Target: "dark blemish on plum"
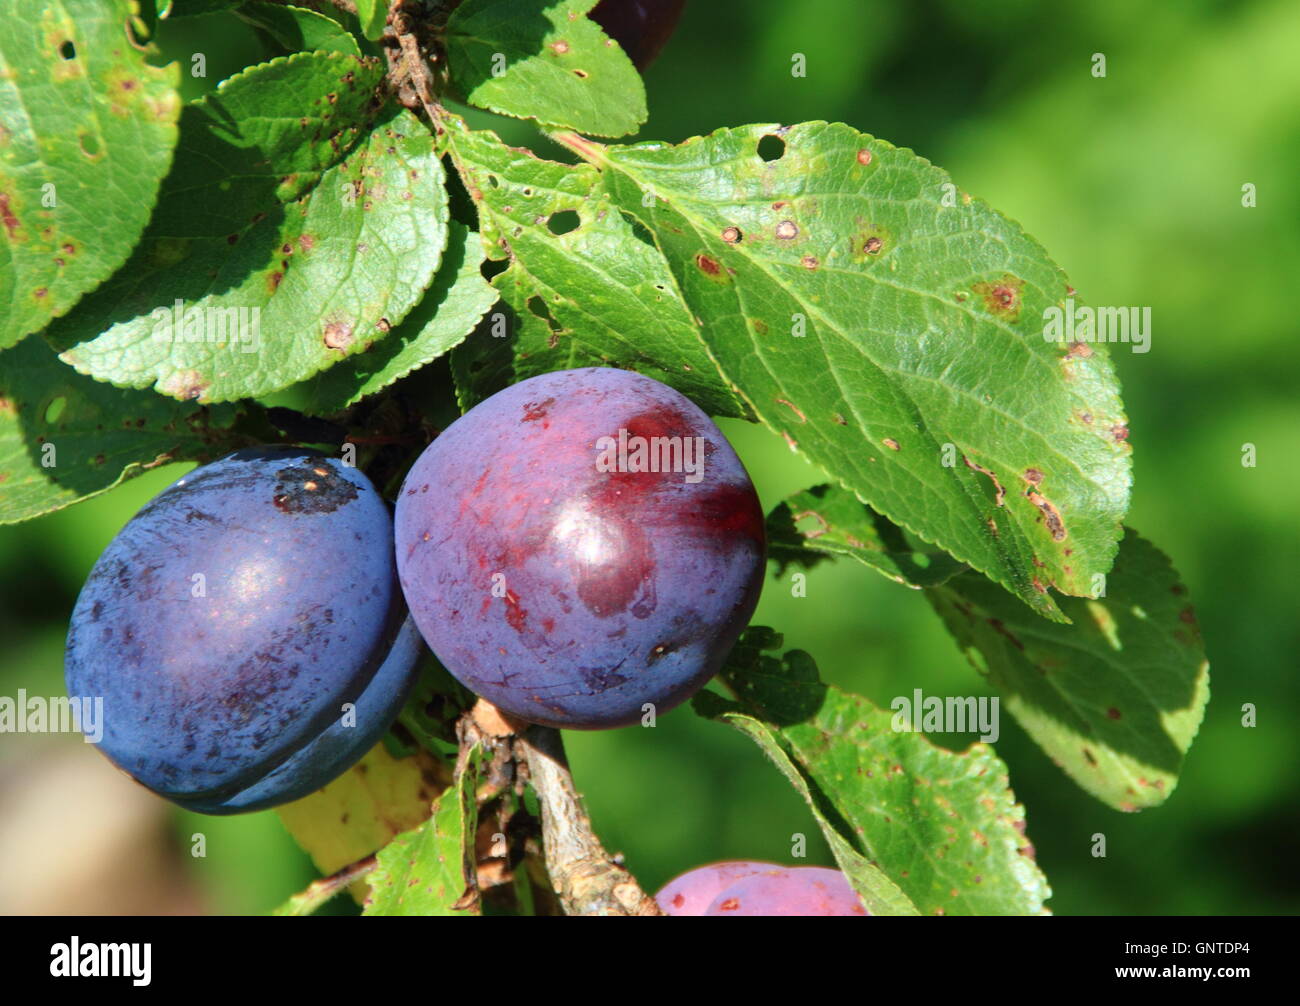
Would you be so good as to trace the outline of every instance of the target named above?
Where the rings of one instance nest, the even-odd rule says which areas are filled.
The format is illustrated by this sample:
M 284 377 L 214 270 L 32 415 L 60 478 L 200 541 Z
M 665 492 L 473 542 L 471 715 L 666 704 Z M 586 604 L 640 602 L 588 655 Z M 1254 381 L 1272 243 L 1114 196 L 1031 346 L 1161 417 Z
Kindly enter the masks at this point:
M 508 589 L 504 597 L 506 608 L 506 621 L 517 632 L 522 633 L 526 625 L 527 610 L 521 607 L 518 596 L 513 591 Z
M 332 512 L 358 498 L 357 488 L 322 459 L 309 459 L 303 463 L 288 466 L 277 471 L 273 503 L 280 511 L 291 514 L 315 515 Z
M 673 906 L 679 908 L 683 906 L 685 902 L 684 896 L 679 892 L 672 900 Z
M 579 674 L 586 685 L 594 691 L 602 691 L 622 685 L 628 681 L 628 676 L 617 673 L 618 668 L 622 666 L 623 660 L 612 669 L 579 667 Z
M 522 421 L 527 422 L 537 421 L 546 417 L 548 408 L 555 403 L 554 397 L 549 397 L 540 402 L 525 402 Z M 483 480 L 480 479 L 480 486 Z
M 730 897 L 719 903 L 719 911 L 737 911 L 741 906 L 740 900 L 735 897 Z

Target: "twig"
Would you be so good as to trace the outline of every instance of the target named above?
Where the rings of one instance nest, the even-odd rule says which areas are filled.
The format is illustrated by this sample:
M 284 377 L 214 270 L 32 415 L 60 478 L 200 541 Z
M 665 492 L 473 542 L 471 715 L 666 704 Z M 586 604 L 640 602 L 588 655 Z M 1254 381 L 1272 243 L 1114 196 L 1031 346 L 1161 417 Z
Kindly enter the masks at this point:
M 532 726 L 520 737 L 518 743 L 526 757 L 532 783 L 541 803 L 545 862 L 566 915 L 655 916 L 663 914 L 653 899 L 645 894 L 629 872 L 613 860 L 594 833 L 570 773 L 559 732 L 553 728 Z

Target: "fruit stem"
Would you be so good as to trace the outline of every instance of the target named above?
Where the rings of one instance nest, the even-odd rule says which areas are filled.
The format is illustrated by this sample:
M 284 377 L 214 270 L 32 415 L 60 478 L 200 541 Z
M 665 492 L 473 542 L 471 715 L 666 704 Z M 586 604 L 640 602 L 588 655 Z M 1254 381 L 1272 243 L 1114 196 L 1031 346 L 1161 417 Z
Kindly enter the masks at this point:
M 518 740 L 526 757 L 531 782 L 541 803 L 543 839 L 546 862 L 553 886 L 567 915 L 642 916 L 663 914 L 653 899 L 642 891 L 635 878 L 609 855 L 594 832 L 570 773 L 560 733 L 553 728 L 532 725 Z

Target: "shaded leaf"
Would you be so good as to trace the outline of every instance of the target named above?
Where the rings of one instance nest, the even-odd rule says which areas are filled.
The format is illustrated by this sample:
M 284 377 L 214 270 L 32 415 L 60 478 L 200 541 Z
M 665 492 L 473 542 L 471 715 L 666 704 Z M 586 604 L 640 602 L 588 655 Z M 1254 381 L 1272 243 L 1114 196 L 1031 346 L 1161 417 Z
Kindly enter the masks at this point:
M 32 339 L 0 353 L 0 524 L 27 520 L 104 492 L 143 470 L 173 461 L 210 459 L 238 446 L 230 429 L 238 414 L 234 405 L 203 407 L 182 403 L 145 392 L 118 389 L 79 374 L 59 361 L 43 340 Z
M 356 10 L 362 31 L 366 38 L 373 40 L 378 40 L 382 37 L 386 21 L 389 4 L 389 0 L 356 0 Z
M 792 562 L 808 569 L 825 559 L 842 556 L 854 559 L 897 582 L 916 588 L 942 583 L 968 567 L 941 551 L 920 549 L 912 544 L 902 530 L 873 511 L 848 491 L 831 485 L 820 485 L 793 495 L 773 509 L 767 518 L 768 557 L 777 561 L 781 572 Z
M 567 127 L 598 136 L 619 136 L 634 132 L 647 116 L 644 87 L 638 72 L 623 51 L 585 16 L 598 0 L 464 0 L 448 20 L 446 44 L 452 83 L 469 103 L 511 116 L 537 119 L 540 123 Z
M 722 670 L 722 680 L 739 698 L 732 704 L 704 692 L 696 701 L 696 710 L 734 726 L 758 742 L 787 774 L 797 771 L 796 787 L 810 800 L 834 850 L 845 842 L 892 881 L 922 914 L 1001 915 L 1042 913 L 1050 892 L 1024 836 L 1023 808 L 1014 801 L 1005 766 L 988 746 L 978 742 L 959 754 L 933 746 L 922 734 L 894 728 L 894 716 L 857 697 L 820 683 L 813 659 L 799 650 L 777 657 L 767 653 L 781 647 L 781 637 L 762 627 L 748 630 Z
M 304 8 L 260 2 L 244 3 L 235 12 L 236 16 L 247 23 L 265 31 L 281 45 L 291 51 L 306 51 L 315 50 L 334 51 L 359 57 L 361 53 L 356 40 L 340 22 L 325 14 Z
M 184 111 L 176 162 L 141 246 L 120 273 L 49 331 L 64 360 L 102 380 L 129 387 L 148 387 L 181 400 L 219 401 L 262 395 L 296 383 L 381 339 L 418 301 L 437 268 L 446 239 L 447 206 L 443 170 L 428 132 L 409 112 L 378 108 L 375 90 L 383 75 L 378 63 L 332 52 L 297 53 L 245 70 Z
M 1003 693 L 1005 705 L 1040 746 L 1084 789 L 1116 809 L 1131 811 L 1161 804 L 1175 787 L 1184 757 L 1198 730 L 1208 698 L 1208 664 L 1188 594 L 1167 558 L 1130 528 L 1123 539 L 1115 566 L 1099 585 L 1105 594 L 1094 599 L 1064 599 L 1061 605 L 1073 624 L 1052 624 L 1032 616 L 1002 589 L 973 573 L 965 573 L 926 593 L 972 663 Z
M 144 229 L 177 140 L 179 68 L 148 66 L 144 53 L 131 44 L 127 26 L 133 6 L 124 0 L 49 0 L 21 13 L 10 9 L 0 20 L 0 223 L 4 238 L 0 260 L 0 349 L 64 314 L 124 263 Z
M 378 853 L 378 867 L 369 879 L 371 892 L 364 909 L 364 915 L 437 916 L 482 914 L 474 886 L 476 873 L 474 848 L 477 813 L 475 794 L 477 775 L 476 757 L 470 756 L 459 779 L 437 799 L 431 818 L 419 827 L 398 836 Z
M 463 130 L 458 122 L 448 137 L 455 163 L 479 209 L 485 245 L 492 259 L 510 264 L 492 280 L 514 312 L 513 344 L 515 381 L 557 369 L 606 364 L 636 370 L 672 385 L 713 415 L 739 416 L 747 412 L 717 370 L 662 255 L 607 198 L 594 168 L 549 162 L 502 143 L 492 132 Z

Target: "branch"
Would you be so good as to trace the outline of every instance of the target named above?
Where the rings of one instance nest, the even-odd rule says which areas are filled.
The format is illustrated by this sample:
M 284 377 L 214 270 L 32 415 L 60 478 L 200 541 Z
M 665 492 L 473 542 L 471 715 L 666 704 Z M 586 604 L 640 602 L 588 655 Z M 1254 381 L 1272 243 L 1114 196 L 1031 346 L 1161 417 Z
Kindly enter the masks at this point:
M 532 783 L 541 803 L 545 857 L 552 882 L 567 915 L 657 916 L 662 914 L 654 900 L 643 892 L 632 875 L 610 856 L 594 833 L 570 773 L 559 732 L 552 728 L 533 726 L 517 739 L 526 757 Z

